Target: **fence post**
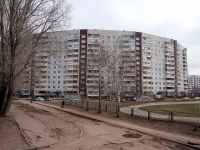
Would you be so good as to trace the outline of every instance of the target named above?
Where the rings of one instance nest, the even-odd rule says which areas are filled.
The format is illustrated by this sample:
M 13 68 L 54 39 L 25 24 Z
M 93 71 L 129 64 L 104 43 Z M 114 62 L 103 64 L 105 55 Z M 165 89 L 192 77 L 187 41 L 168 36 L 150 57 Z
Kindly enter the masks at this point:
M 75 107 L 76 105 L 76 100 L 75 102 Z
M 171 112 L 169 112 L 169 122 L 171 122 Z
M 134 112 L 133 114 L 134 108 L 132 106 L 131 111 L 131 116 L 134 116 Z
M 118 118 L 119 116 L 119 111 L 118 107 L 116 107 L 116 112 Z
M 105 109 L 106 107 L 105 111 L 107 112 L 107 104 L 106 106 Z
M 174 120 L 174 112 L 171 112 L 171 122 L 175 121 Z
M 149 121 L 151 117 L 151 113 L 149 109 L 148 111 L 148 119 Z
M 89 104 L 87 100 L 87 102 L 86 111 L 90 110 L 89 109 Z

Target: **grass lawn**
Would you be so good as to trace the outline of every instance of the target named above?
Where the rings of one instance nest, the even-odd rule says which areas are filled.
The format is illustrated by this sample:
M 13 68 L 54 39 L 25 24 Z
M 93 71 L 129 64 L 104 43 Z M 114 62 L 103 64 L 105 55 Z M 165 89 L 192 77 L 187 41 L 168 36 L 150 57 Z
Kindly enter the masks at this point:
M 196 110 L 196 104 L 178 104 L 174 105 L 161 105 L 149 106 L 141 107 L 141 109 L 156 111 L 173 111 L 178 113 L 179 112 L 191 114 L 195 114 L 200 115 L 200 111 L 198 107 Z

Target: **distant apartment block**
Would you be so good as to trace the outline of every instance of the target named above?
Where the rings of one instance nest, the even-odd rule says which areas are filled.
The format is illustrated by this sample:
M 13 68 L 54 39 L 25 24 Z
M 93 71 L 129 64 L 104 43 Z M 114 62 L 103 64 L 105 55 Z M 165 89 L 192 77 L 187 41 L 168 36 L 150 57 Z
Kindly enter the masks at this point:
M 97 61 L 94 61 L 93 56 L 98 56 L 101 50 L 107 51 L 110 57 L 108 63 L 112 64 L 110 58 L 117 58 L 116 62 L 110 70 L 110 73 L 114 72 L 121 75 L 115 75 L 114 78 L 121 78 L 122 90 L 127 95 L 151 95 L 161 91 L 165 92 L 168 96 L 180 95 L 183 93 L 188 93 L 188 80 L 187 57 L 187 49 L 175 40 L 167 38 L 140 32 L 130 31 L 98 30 L 94 29 L 81 29 L 79 30 L 73 30 L 58 32 L 51 32 L 44 34 L 38 47 L 35 59 L 40 60 L 30 72 L 29 83 L 29 88 L 22 88 L 22 94 L 27 95 L 31 94 L 40 96 L 53 95 L 61 96 L 67 93 L 79 93 L 86 96 L 99 96 L 99 90 L 97 81 L 99 77 L 99 65 Z M 112 85 L 111 78 L 105 76 L 103 84 L 108 83 L 104 87 L 111 87 Z M 107 95 L 109 92 L 109 88 L 103 91 L 103 95 Z
M 200 96 L 200 76 L 198 75 L 188 75 L 188 91 L 190 96 Z

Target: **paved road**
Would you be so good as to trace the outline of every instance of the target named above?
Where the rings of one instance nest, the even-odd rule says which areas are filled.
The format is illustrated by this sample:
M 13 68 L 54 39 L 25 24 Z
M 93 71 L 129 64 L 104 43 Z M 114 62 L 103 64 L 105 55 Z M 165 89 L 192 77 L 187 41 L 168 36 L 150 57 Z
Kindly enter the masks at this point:
M 148 116 L 148 112 L 140 109 L 139 108 L 146 106 L 164 105 L 165 105 L 188 104 L 196 104 L 197 102 L 198 101 L 188 101 L 186 102 L 161 102 L 157 103 L 159 102 L 153 103 L 146 103 L 144 104 L 131 106 L 125 107 L 120 108 L 121 112 L 128 113 L 126 114 L 131 114 L 131 108 L 134 108 L 134 115 L 139 116 L 146 117 Z M 174 119 L 176 121 L 191 122 L 200 123 L 200 116 L 198 117 L 194 116 L 196 117 L 190 117 L 176 116 L 175 114 Z M 161 113 L 163 114 L 155 113 L 151 113 L 151 118 L 166 120 L 170 120 L 170 114 L 168 113 L 165 114 Z M 200 103 L 200 101 L 198 102 L 199 103 Z

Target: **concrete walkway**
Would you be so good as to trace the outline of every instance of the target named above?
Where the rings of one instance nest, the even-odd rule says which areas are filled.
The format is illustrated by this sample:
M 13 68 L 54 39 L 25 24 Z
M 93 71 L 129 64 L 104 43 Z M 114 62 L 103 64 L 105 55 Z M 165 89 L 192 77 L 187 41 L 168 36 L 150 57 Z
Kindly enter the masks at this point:
M 161 131 L 156 130 L 143 127 L 135 125 L 130 123 L 124 122 L 118 121 L 120 120 L 114 120 L 116 119 L 111 120 L 107 118 L 100 116 L 96 114 L 91 114 L 78 112 L 77 110 L 72 109 L 68 108 L 66 109 L 62 109 L 58 106 L 47 104 L 42 103 L 38 102 L 33 102 L 36 104 L 41 105 L 63 111 L 74 114 L 88 118 L 94 119 L 105 122 L 106 123 L 110 125 L 113 125 L 127 128 L 128 129 L 134 130 L 139 132 L 142 133 L 150 135 L 171 141 L 182 144 L 190 146 L 192 146 L 188 144 L 188 142 L 197 143 L 199 144 L 191 147 L 197 147 L 195 148 L 200 149 L 200 139 L 195 138 L 187 136 L 180 135 L 171 133 L 168 133 Z M 25 103 L 27 102 L 22 100 L 22 101 L 19 102 Z

